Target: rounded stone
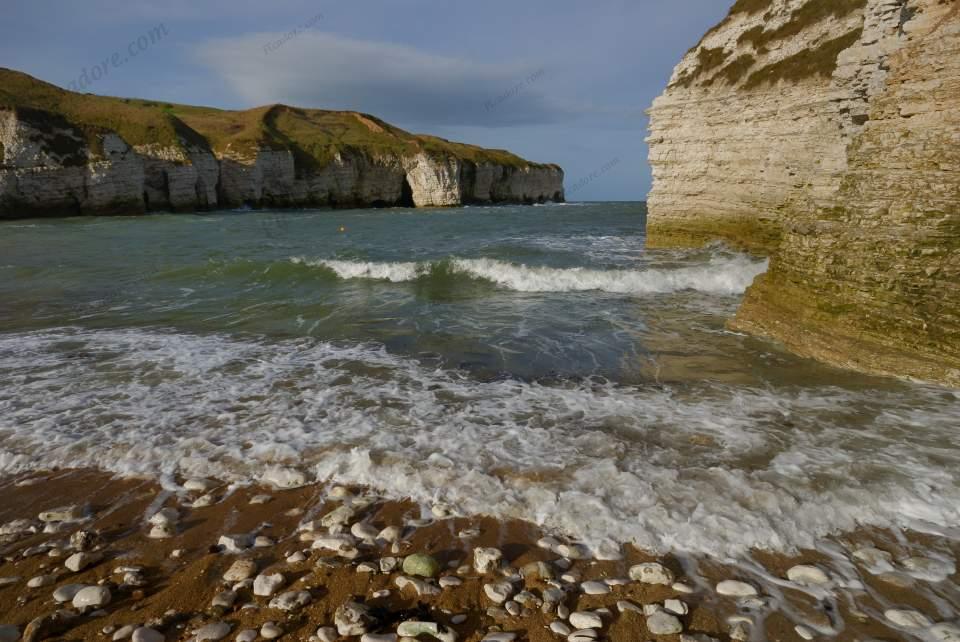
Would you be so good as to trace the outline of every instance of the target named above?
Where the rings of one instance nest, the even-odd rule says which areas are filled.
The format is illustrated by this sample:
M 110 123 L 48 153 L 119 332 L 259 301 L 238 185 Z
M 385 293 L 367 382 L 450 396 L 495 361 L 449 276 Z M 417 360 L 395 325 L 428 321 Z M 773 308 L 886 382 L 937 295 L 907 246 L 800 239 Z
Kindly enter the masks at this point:
M 101 608 L 109 603 L 111 599 L 111 594 L 109 589 L 103 586 L 87 586 L 76 593 L 72 600 L 73 607 L 78 609 L 91 608 Z
M 791 568 L 787 571 L 787 578 L 791 581 L 803 585 L 812 585 L 825 584 L 829 582 L 829 578 L 826 573 L 816 566 L 808 565 L 798 565 Z
M 146 627 L 139 627 L 133 631 L 132 638 L 132 642 L 164 642 L 166 636 L 152 628 Z
M 717 584 L 716 589 L 717 593 L 724 596 L 733 597 L 753 597 L 759 595 L 755 587 L 745 582 L 733 580 L 724 580 Z
M 918 611 L 901 609 L 889 609 L 884 612 L 885 619 L 899 626 L 906 628 L 921 628 L 930 626 L 932 622 L 928 617 Z
M 235 642 L 254 642 L 258 636 L 258 632 L 254 629 L 245 629 L 238 633 L 235 638 Z
M 275 639 L 283 635 L 283 629 L 273 622 L 267 622 L 260 628 L 260 635 L 266 639 Z
M 603 622 L 600 616 L 596 613 L 584 611 L 570 613 L 569 618 L 570 624 L 576 629 L 597 629 L 602 628 Z
M 231 629 L 231 625 L 225 622 L 220 621 L 211 623 L 204 626 L 194 632 L 194 640 L 197 642 L 205 642 L 209 641 L 214 642 L 222 639 L 228 635 Z
M 683 628 L 678 618 L 664 611 L 660 611 L 649 616 L 646 621 L 648 631 L 654 635 L 671 635 L 681 633 Z
M 85 588 L 88 585 L 80 584 L 67 584 L 57 588 L 53 593 L 53 599 L 59 603 L 64 603 L 71 602 L 79 591 Z
M 629 569 L 629 575 L 630 579 L 646 584 L 659 585 L 671 585 L 674 581 L 674 576 L 672 572 L 661 564 L 653 562 L 635 565 Z
M 424 554 L 413 554 L 404 558 L 402 569 L 405 574 L 430 578 L 436 576 L 440 570 L 440 565 L 432 556 Z
M 278 573 L 267 575 L 261 574 L 256 577 L 253 584 L 253 593 L 257 596 L 268 597 L 273 595 L 284 584 L 284 578 L 282 574 Z

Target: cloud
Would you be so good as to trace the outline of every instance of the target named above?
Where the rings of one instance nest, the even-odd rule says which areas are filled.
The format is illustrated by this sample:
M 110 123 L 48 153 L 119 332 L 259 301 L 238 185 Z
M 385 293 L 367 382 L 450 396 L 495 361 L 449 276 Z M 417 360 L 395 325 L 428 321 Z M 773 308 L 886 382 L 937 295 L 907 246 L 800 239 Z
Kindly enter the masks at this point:
M 397 123 L 420 125 L 464 125 L 494 127 L 554 123 L 577 116 L 578 111 L 549 96 L 550 70 L 538 64 L 498 65 L 433 54 L 405 45 L 355 39 L 302 28 L 298 33 L 258 33 L 207 41 L 198 48 L 199 59 L 221 77 L 249 106 L 280 102 L 305 107 L 364 111 Z

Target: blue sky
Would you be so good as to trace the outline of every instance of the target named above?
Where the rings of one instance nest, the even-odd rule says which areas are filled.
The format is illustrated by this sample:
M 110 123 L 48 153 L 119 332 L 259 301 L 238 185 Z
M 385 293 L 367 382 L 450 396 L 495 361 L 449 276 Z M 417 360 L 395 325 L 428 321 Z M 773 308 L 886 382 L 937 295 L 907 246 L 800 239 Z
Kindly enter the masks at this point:
M 651 184 L 646 159 L 644 111 L 664 87 L 677 60 L 728 11 L 730 0 L 487 0 L 469 3 L 458 0 L 351 0 L 347 2 L 203 0 L 53 2 L 49 0 L 14 0 L 6 4 L 0 28 L 0 63 L 65 87 L 117 52 L 124 61 L 87 87 L 88 92 L 235 108 L 278 102 L 316 108 L 353 109 L 373 114 L 406 129 L 491 147 L 506 148 L 532 160 L 560 163 L 566 171 L 567 186 L 584 185 L 567 196 L 572 200 L 641 200 Z M 166 33 L 129 57 L 130 45 L 161 24 Z

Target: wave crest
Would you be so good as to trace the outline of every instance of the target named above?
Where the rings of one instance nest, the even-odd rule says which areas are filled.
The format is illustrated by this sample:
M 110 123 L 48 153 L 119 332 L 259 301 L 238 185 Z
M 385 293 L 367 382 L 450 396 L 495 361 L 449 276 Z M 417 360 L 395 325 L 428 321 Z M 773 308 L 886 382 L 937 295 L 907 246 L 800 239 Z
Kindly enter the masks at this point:
M 517 264 L 486 258 L 473 259 L 453 258 L 437 261 L 415 262 L 370 262 L 294 257 L 291 262 L 329 269 L 342 279 L 365 279 L 387 281 L 395 283 L 408 282 L 441 275 L 445 278 L 455 275 L 487 281 L 506 289 L 521 292 L 568 292 L 599 291 L 627 295 L 660 294 L 691 290 L 712 294 L 733 295 L 742 294 L 755 278 L 767 270 L 767 260 L 756 260 L 740 255 L 730 256 L 715 256 L 703 265 L 666 269 L 662 268 L 601 270 L 580 267 L 558 268 Z

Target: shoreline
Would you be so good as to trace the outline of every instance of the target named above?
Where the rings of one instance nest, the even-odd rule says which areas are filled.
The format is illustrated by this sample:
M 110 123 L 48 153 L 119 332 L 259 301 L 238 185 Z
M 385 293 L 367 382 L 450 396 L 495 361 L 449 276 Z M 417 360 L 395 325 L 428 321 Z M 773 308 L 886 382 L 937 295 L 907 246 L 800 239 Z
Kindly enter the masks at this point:
M 102 615 L 80 614 L 43 631 L 70 640 L 127 639 L 126 625 L 148 625 L 168 640 L 196 639 L 195 631 L 208 624 L 229 623 L 224 639 L 234 640 L 242 630 L 262 631 L 264 623 L 275 622 L 287 640 L 314 640 L 320 627 L 335 626 L 337 609 L 354 600 L 369 606 L 368 641 L 389 640 L 400 622 L 412 619 L 439 623 L 458 640 L 476 641 L 502 630 L 530 642 L 567 639 L 564 609 L 588 614 L 574 617 L 576 625 L 598 620 L 595 639 L 747 639 L 802 640 L 808 636 L 838 639 L 956 639 L 952 636 L 960 603 L 955 564 L 960 545 L 944 538 L 864 529 L 833 539 L 821 550 L 788 555 L 755 551 L 745 559 L 724 563 L 703 557 L 653 556 L 630 546 L 603 552 L 599 561 L 585 548 L 523 521 L 451 516 L 452 508 L 385 499 L 366 489 L 318 483 L 283 490 L 255 485 L 235 487 L 196 479 L 185 485 L 202 490 L 171 492 L 149 479 L 124 478 L 88 469 L 25 473 L 0 479 L 0 554 L 0 625 L 16 626 L 20 635 L 31 622 L 56 612 L 53 591 L 69 583 L 106 587 L 111 597 Z M 255 560 L 258 574 L 284 576 L 273 596 L 255 596 L 248 586 L 238 586 L 230 606 L 212 606 L 215 597 L 233 586 L 222 575 L 238 558 Z M 416 555 L 429 555 L 439 566 L 438 576 L 456 579 L 405 581 L 402 561 L 382 565 L 381 559 Z M 672 576 L 668 585 L 639 582 L 638 564 L 658 563 Z M 495 548 L 503 554 L 498 568 L 481 573 L 473 566 L 477 548 Z M 757 595 L 737 597 L 719 595 L 716 587 L 725 580 L 745 582 Z M 64 564 L 79 549 L 103 559 L 76 573 Z M 41 513 L 71 505 L 80 521 L 37 521 Z M 304 604 L 284 612 L 273 599 L 280 595 L 299 595 Z M 656 635 L 649 628 L 678 626 L 684 633 Z M 166 507 L 166 526 L 150 525 L 150 518 Z M 391 525 L 399 538 L 395 544 L 379 537 Z M 930 623 L 913 629 L 903 623 L 923 617 Z M 510 596 L 499 605 L 490 596 L 500 589 Z M 168 528 L 170 537 L 150 538 L 156 528 Z M 221 550 L 222 543 L 243 547 L 237 554 Z M 543 598 L 559 596 L 559 605 Z

